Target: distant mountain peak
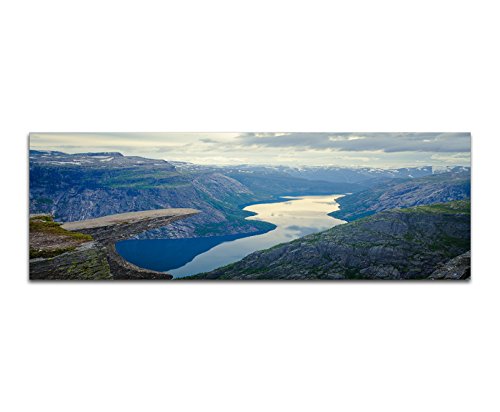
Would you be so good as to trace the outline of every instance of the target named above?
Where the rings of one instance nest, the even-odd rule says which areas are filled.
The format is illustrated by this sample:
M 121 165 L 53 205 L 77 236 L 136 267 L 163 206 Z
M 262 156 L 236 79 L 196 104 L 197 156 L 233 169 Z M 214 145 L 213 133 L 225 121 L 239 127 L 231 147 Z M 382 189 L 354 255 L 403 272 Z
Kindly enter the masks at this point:
M 70 154 L 62 152 L 52 151 L 44 151 L 30 150 L 30 165 L 49 165 L 55 167 L 69 167 L 108 169 L 139 167 L 145 167 L 155 169 L 167 170 L 175 171 L 175 167 L 168 162 L 162 159 L 152 159 L 136 156 L 125 156 L 119 152 L 91 152 Z
M 76 155 L 95 156 L 105 156 L 120 157 L 124 157 L 124 155 L 122 153 L 118 152 L 88 152 L 84 153 L 77 153 Z

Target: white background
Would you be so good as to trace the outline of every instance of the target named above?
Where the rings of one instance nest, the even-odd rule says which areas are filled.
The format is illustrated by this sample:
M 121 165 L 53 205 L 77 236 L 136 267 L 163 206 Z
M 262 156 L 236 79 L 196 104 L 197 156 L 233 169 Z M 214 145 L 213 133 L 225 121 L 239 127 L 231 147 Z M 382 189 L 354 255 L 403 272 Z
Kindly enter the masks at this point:
M 16 1 L 0 2 L 1 79 L 0 98 L 2 209 L 0 312 L 0 409 L 7 412 L 130 411 L 395 411 L 499 411 L 499 331 L 498 196 L 499 31 L 497 1 L 177 1 Z M 33 131 L 471 131 L 473 135 L 473 281 L 469 283 L 146 283 L 31 283 L 27 282 L 27 133 Z

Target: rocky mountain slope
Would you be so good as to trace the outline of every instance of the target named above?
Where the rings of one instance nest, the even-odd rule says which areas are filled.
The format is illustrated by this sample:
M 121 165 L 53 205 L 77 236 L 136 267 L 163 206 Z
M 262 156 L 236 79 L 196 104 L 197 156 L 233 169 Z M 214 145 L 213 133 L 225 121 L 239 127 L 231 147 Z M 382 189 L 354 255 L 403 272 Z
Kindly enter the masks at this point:
M 429 279 L 436 280 L 467 280 L 471 278 L 471 254 L 469 250 L 463 254 L 456 257 L 438 266 L 438 267 L 429 277 Z
M 340 219 L 350 221 L 385 210 L 446 202 L 470 198 L 471 190 L 470 169 L 460 167 L 445 172 L 413 179 L 391 179 L 376 183 L 370 188 L 339 199 L 340 209 L 330 215 Z
M 228 173 L 221 173 L 222 169 L 202 167 L 193 169 L 179 168 L 167 161 L 122 155 L 116 152 L 72 154 L 57 152 L 30 151 L 30 213 L 52 213 L 57 221 L 73 221 L 132 211 L 182 207 L 199 209 L 202 213 L 166 228 L 148 232 L 141 236 L 147 238 L 178 238 L 257 233 L 272 229 L 274 225 L 265 222 L 245 220 L 251 213 L 241 210 L 241 205 L 275 198 L 280 195 L 294 194 L 299 191 L 303 194 L 331 194 L 347 188 L 334 183 L 312 181 L 296 178 L 285 178 L 281 175 L 269 176 L 265 182 L 260 175 L 244 176 L 239 180 Z
M 470 250 L 470 201 L 456 201 L 447 203 L 386 211 L 364 218 L 266 250 L 255 252 L 238 262 L 211 272 L 190 277 L 190 279 L 394 279 L 426 279 L 441 265 Z

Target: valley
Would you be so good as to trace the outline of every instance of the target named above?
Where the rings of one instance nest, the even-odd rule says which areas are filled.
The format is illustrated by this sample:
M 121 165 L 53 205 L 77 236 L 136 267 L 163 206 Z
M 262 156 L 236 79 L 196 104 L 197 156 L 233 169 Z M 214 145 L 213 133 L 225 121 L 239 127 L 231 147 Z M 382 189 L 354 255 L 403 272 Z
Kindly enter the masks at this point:
M 471 261 L 466 254 L 470 249 L 470 168 L 458 167 L 435 170 L 429 166 L 397 169 L 269 166 L 262 165 L 214 166 L 128 156 L 115 152 L 69 154 L 61 152 L 31 150 L 30 155 L 30 213 L 47 215 L 57 224 L 70 221 L 79 221 L 124 213 L 177 208 L 195 209 L 200 212 L 164 226 L 157 225 L 116 244 L 116 252 L 137 267 L 144 268 L 144 277 L 148 270 L 166 275 L 150 274 L 156 278 L 217 279 L 385 279 L 463 278 L 470 270 L 457 267 Z M 64 261 L 65 253 L 56 259 Z M 51 257 L 44 258 L 49 265 Z
M 264 221 L 274 225 L 274 229 L 262 234 L 246 236 L 227 236 L 186 239 L 171 239 L 127 240 L 116 244 L 117 251 L 127 260 L 139 266 L 158 271 L 167 271 L 176 278 L 184 277 L 220 267 L 238 261 L 253 252 L 297 239 L 306 235 L 323 231 L 344 222 L 338 219 L 333 218 L 327 214 L 339 207 L 335 200 L 341 196 L 337 195 L 324 196 L 284 197 L 281 202 L 263 203 L 245 207 L 244 210 L 253 213 L 247 220 Z
M 258 168 L 252 173 L 245 173 L 239 169 L 207 167 L 177 167 L 165 161 L 125 156 L 112 152 L 71 155 L 58 152 L 30 151 L 30 213 L 48 213 L 53 215 L 56 221 L 75 221 L 119 213 L 163 208 L 190 207 L 202 211 L 199 215 L 174 224 L 167 229 L 156 229 L 140 235 L 141 239 L 169 239 L 250 234 L 263 233 L 275 227 L 267 222 L 244 219 L 252 213 L 242 210 L 242 206 L 257 202 L 278 200 L 280 196 L 293 195 L 324 195 L 362 189 L 359 187 L 340 182 L 313 181 L 289 176 L 278 171 L 264 173 Z

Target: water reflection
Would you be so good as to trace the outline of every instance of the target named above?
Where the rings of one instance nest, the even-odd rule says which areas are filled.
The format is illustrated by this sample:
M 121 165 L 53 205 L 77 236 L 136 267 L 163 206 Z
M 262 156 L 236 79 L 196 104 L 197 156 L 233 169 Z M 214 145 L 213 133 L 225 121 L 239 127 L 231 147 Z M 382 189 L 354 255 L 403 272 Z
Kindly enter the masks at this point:
M 257 214 L 246 219 L 266 221 L 277 225 L 275 229 L 266 233 L 247 237 L 235 236 L 189 239 L 140 240 L 120 242 L 117 246 L 118 252 L 126 259 L 142 267 L 150 269 L 167 271 L 175 277 L 182 277 L 212 270 L 240 260 L 254 251 L 264 249 L 314 233 L 328 229 L 345 222 L 327 215 L 333 211 L 338 210 L 338 204 L 334 201 L 342 195 L 286 197 L 286 201 L 275 203 L 254 204 L 243 209 Z

